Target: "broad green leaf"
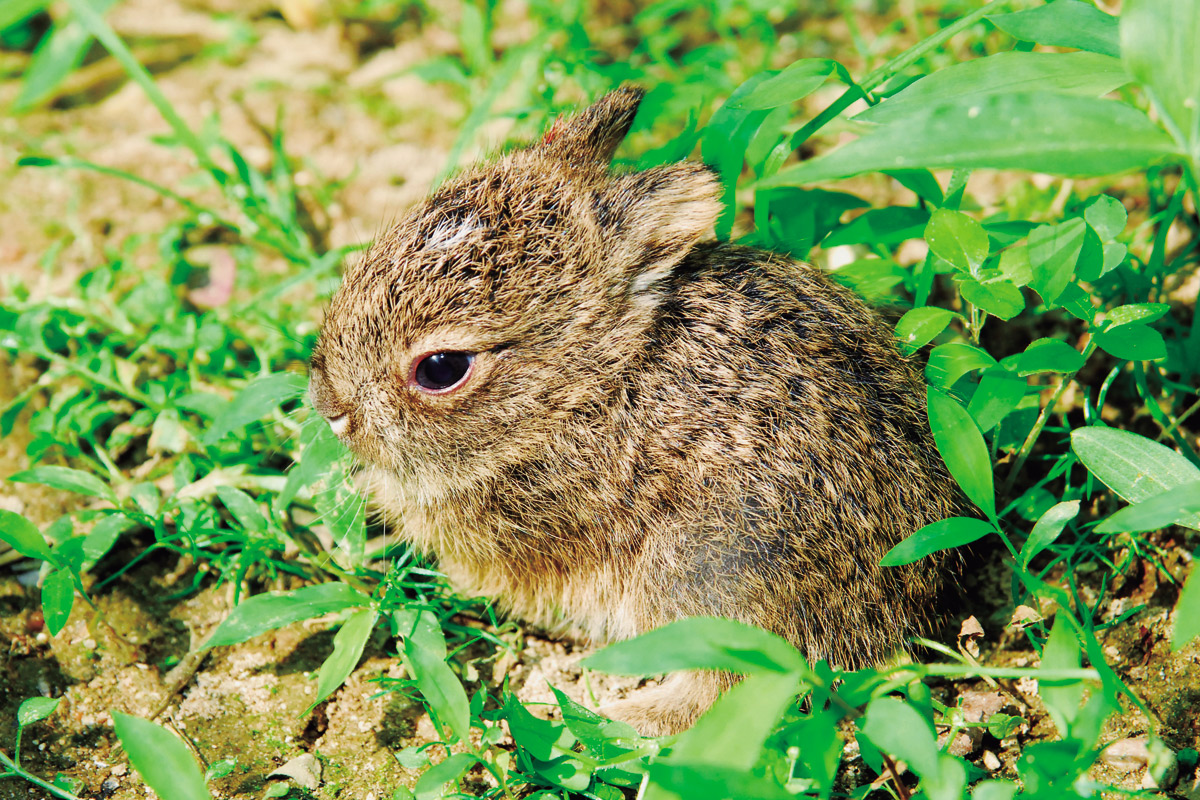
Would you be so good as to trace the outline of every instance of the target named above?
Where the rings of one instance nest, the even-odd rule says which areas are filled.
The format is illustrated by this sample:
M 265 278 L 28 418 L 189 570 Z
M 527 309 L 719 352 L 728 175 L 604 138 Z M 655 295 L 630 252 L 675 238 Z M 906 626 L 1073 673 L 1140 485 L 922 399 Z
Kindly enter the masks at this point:
M 1009 247 L 1001 253 L 998 265 L 999 272 L 1008 280 L 1019 287 L 1028 285 L 1033 279 L 1033 275 L 1028 246 L 1023 244 Z
M 996 531 L 992 524 L 975 518 L 963 517 L 952 517 L 926 525 L 903 540 L 884 555 L 880 562 L 880 566 L 898 566 L 915 562 L 935 552 L 968 544 Z
M 404 655 L 414 676 L 418 689 L 440 723 L 446 727 L 460 741 L 469 741 L 469 701 L 460 680 L 447 663 L 444 654 L 438 648 L 426 646 L 419 638 L 410 636 L 404 639 Z
M 624 722 L 607 719 L 576 703 L 552 685 L 552 691 L 558 701 L 563 720 L 569 731 L 601 762 L 616 761 L 639 747 L 640 737 L 636 730 Z
M 958 401 L 934 387 L 927 387 L 927 398 L 930 423 L 937 448 L 949 470 L 968 498 L 986 513 L 989 518 L 994 518 L 996 513 L 991 459 L 981 432 L 966 410 Z
M 997 94 L 1048 91 L 1095 97 L 1101 96 L 1133 80 L 1117 58 L 1086 52 L 1064 53 L 1017 52 L 1013 51 L 957 63 L 915 81 L 893 96 L 857 115 L 853 119 L 879 124 L 900 119 L 934 105 Z
M 369 605 L 370 599 L 347 584 L 331 582 L 303 588 L 290 593 L 275 593 L 253 597 L 241 602 L 221 624 L 205 644 L 206 648 L 240 643 L 261 634 L 298 621 L 344 610 Z
M 1063 341 L 1044 337 L 1031 343 L 1019 357 L 1017 371 L 1021 377 L 1046 372 L 1073 373 L 1080 369 L 1087 360 L 1082 354 Z
M 863 244 L 898 244 L 909 239 L 921 238 L 931 214 L 926 209 L 917 207 L 890 206 L 885 208 L 871 209 L 832 231 L 821 243 L 822 247 L 828 248 L 840 245 Z
M 1140 532 L 1157 530 L 1174 524 L 1187 525 L 1193 523 L 1200 515 L 1200 480 L 1195 480 L 1175 487 L 1151 498 L 1121 509 L 1103 521 L 1094 529 L 1097 533 Z
M 1172 140 L 1141 111 L 1118 101 L 1038 92 L 968 99 L 919 111 L 880 127 L 828 154 L 784 170 L 756 184 L 757 189 L 784 186 L 799 186 L 876 171 L 915 168 L 1017 169 L 1069 176 L 1095 176 L 1117 174 L 1178 158 L 1180 154 Z
M 982 432 L 987 432 L 997 425 L 1016 408 L 1025 395 L 1029 383 L 1026 379 L 1000 366 L 986 370 L 982 373 L 980 382 L 967 407 L 968 411 L 974 419 Z
M 1177 487 L 1200 479 L 1200 470 L 1179 453 L 1161 444 L 1128 431 L 1111 428 L 1094 426 L 1074 430 L 1071 435 L 1072 449 L 1092 474 L 1129 503 L 1140 503 Z M 1200 529 L 1200 514 L 1181 524 Z
M 239 392 L 213 423 L 202 439 L 206 445 L 213 445 L 225 436 L 265 417 L 284 402 L 301 396 L 305 391 L 306 379 L 300 374 L 282 372 L 271 374 L 255 379 Z
M 1126 68 L 1143 86 L 1162 116 L 1162 122 L 1190 158 L 1194 169 L 1200 168 L 1200 48 L 1197 43 L 1200 32 L 1200 0 L 1131 0 L 1123 6 L 1120 22 L 1121 49 Z
M 990 242 L 987 234 L 980 223 L 963 213 L 952 209 L 940 208 L 933 211 L 925 230 L 925 238 L 931 250 L 958 270 L 975 275 L 989 254 Z
M 1157 360 L 1167 357 L 1166 345 L 1161 333 L 1147 326 L 1140 324 L 1128 324 L 1095 332 L 1094 337 L 1097 346 L 1117 358 L 1135 361 Z
M 8 481 L 43 484 L 54 488 L 107 500 L 115 505 L 119 504 L 115 494 L 107 484 L 92 474 L 79 470 L 57 466 L 41 466 L 20 472 L 9 477 Z
M 378 618 L 378 611 L 374 608 L 363 608 L 351 615 L 338 631 L 334 638 L 334 650 L 323 663 L 319 672 L 316 691 L 316 697 L 305 713 L 309 712 L 328 697 L 342 685 L 357 665 Z
M 1063 292 L 1069 282 L 1083 248 L 1087 227 L 1084 220 L 1075 218 L 1056 225 L 1042 225 L 1029 234 L 1027 249 L 1033 276 L 1029 284 L 1041 297 L 1046 304 L 1053 304 Z
M 804 661 L 794 647 L 778 636 L 753 626 L 727 619 L 696 617 L 676 621 L 632 639 L 612 644 L 584 659 L 583 666 L 603 672 L 632 675 L 650 675 L 685 669 L 720 669 L 747 674 L 766 672 L 796 672 L 806 669 Z
M 1127 220 L 1127 212 L 1119 200 L 1107 195 L 1098 195 L 1089 202 L 1085 209 L 1084 214 L 1085 221 L 1095 231 L 1102 241 L 1109 242 L 1124 230 Z
M 66 625 L 75 601 L 75 583 L 71 572 L 66 569 L 56 569 L 46 576 L 43 583 L 41 595 L 42 608 L 47 630 L 51 636 L 56 636 Z
M 17 722 L 20 727 L 24 727 L 47 718 L 56 710 L 62 698 L 36 697 L 31 697 L 21 703 L 18 710 Z
M 149 721 L 112 710 L 114 729 L 127 756 L 146 784 L 158 797 L 173 800 L 208 800 L 210 796 L 201 771 L 186 745 L 168 730 Z
M 681 798 L 752 798 L 756 800 L 794 800 L 798 796 L 785 790 L 776 783 L 747 770 L 712 766 L 670 763 L 665 761 L 655 761 L 647 769 L 650 779 L 650 785 L 644 796 L 644 800 L 677 800 Z
M 994 280 L 982 282 L 962 276 L 956 282 L 963 299 L 993 316 L 1006 321 L 1018 315 L 1025 307 L 1025 299 L 1019 288 L 1008 280 Z
M 105 517 L 95 524 L 83 543 L 82 548 L 85 568 L 90 568 L 111 549 L 121 534 L 137 527 L 138 523 L 121 513 L 115 513 Z
M 1050 681 L 1043 678 L 1039 683 L 1039 693 L 1046 706 L 1048 712 L 1062 736 L 1070 736 L 1072 726 L 1079 714 L 1079 706 L 1084 690 L 1082 682 L 1076 680 Z M 1057 615 L 1049 637 L 1045 644 L 1040 667 L 1044 670 L 1078 669 L 1081 664 L 1081 652 L 1075 632 L 1066 619 L 1067 611 L 1061 610 Z
M 906 762 L 922 777 L 937 770 L 939 750 L 931 722 L 909 704 L 893 697 L 881 697 L 872 701 L 867 707 L 862 733 L 880 750 Z
M 1075 500 L 1058 503 L 1048 510 L 1038 519 L 1020 552 L 1020 562 L 1027 567 L 1035 556 L 1055 541 L 1068 523 L 1079 514 L 1080 502 Z
M 1200 569 L 1193 567 L 1192 573 L 1181 590 L 1175 609 L 1173 617 L 1174 621 L 1172 639 L 1172 650 L 1177 651 L 1182 649 L 1200 634 Z
M 949 342 L 933 348 L 926 366 L 926 376 L 931 383 L 944 387 L 950 387 L 964 375 L 972 371 L 996 366 L 996 360 L 980 348 L 960 342 Z
M 1091 4 L 1077 0 L 1054 0 L 1048 4 L 1013 13 L 988 15 L 988 20 L 1010 35 L 1020 40 L 1046 45 L 1076 48 L 1117 58 L 1121 53 L 1117 18 L 1098 9 Z
M 800 688 L 798 673 L 765 672 L 748 676 L 725 693 L 697 722 L 693 728 L 678 738 L 668 759 L 673 764 L 712 765 L 737 769 L 748 770 L 759 760 L 764 743 L 788 708 L 792 705 Z
M 56 561 L 47 543 L 38 528 L 22 516 L 13 512 L 0 509 L 0 541 L 4 541 L 20 554 L 29 558 L 34 558 L 54 563 Z
M 838 73 L 839 65 L 830 59 L 813 58 L 796 61 L 780 72 L 758 83 L 749 93 L 738 99 L 730 102 L 731 107 L 746 110 L 766 110 L 786 105 L 803 98 L 822 86 L 829 77 Z
M 896 325 L 895 334 L 907 353 L 911 353 L 919 349 L 942 333 L 952 320 L 959 315 L 949 310 L 932 306 L 925 306 L 907 311 Z
M 1123 305 L 1114 308 L 1106 314 L 1106 318 L 1111 327 L 1116 327 L 1135 323 L 1148 324 L 1161 318 L 1169 311 L 1170 305 L 1163 303 L 1139 303 Z
M 563 723 L 537 718 L 525 708 L 512 693 L 506 695 L 504 703 L 504 715 L 515 742 L 527 750 L 533 757 L 542 761 L 549 761 L 559 756 L 571 753 L 576 740 L 570 730 Z

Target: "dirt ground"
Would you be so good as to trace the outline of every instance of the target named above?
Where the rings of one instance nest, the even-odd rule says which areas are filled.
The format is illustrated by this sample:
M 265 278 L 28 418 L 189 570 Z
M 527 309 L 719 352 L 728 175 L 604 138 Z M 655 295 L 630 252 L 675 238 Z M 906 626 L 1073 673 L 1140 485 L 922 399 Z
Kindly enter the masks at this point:
M 375 679 L 402 677 L 403 667 L 376 641 L 345 686 L 312 713 L 304 713 L 314 694 L 316 671 L 332 649 L 333 621 L 311 620 L 211 654 L 178 694 L 169 696 L 170 669 L 229 612 L 230 587 L 192 589 L 193 565 L 159 552 L 96 594 L 97 611 L 80 607 L 59 636 L 47 637 L 40 618 L 36 571 L 0 553 L 0 749 L 11 752 L 17 706 L 35 694 L 64 698 L 56 714 L 28 730 L 23 745 L 27 768 L 46 779 L 60 772 L 82 782 L 80 797 L 143 798 L 148 794 L 115 741 L 110 710 L 147 717 L 169 700 L 159 720 L 175 728 L 206 764 L 237 758 L 231 774 L 212 783 L 218 797 L 263 797 L 273 771 L 305 753 L 316 754 L 321 766 L 320 786 L 310 796 L 375 800 L 414 783 L 420 772 L 400 765 L 395 751 L 436 737 L 421 707 L 397 693 L 383 693 Z M 403 70 L 455 46 L 452 32 L 429 27 L 378 51 L 363 44 L 368 32 L 319 18 L 311 27 L 293 26 L 264 2 L 127 0 L 109 17 L 119 32 L 160 43 L 138 54 L 154 66 L 159 87 L 193 125 L 218 112 L 223 132 L 248 154 L 266 164 L 270 146 L 258 131 L 281 107 L 289 151 L 303 154 L 314 176 L 345 183 L 328 209 L 330 246 L 359 242 L 424 194 L 448 155 L 452 131 L 465 111 L 435 86 Z M 111 245 L 134 233 L 160 231 L 176 211 L 169 201 L 127 182 L 76 171 L 17 169 L 13 162 L 24 153 L 72 154 L 177 186 L 193 169 L 179 151 L 150 141 L 168 129 L 138 88 L 121 80 L 107 59 L 81 69 L 57 107 L 0 121 L 0 297 L 10 277 L 18 277 L 36 293 L 52 297 Z M 1135 739 L 1154 729 L 1176 750 L 1200 747 L 1200 644 L 1172 654 L 1167 642 L 1177 585 L 1141 563 L 1116 590 L 1103 615 L 1107 620 L 1142 605 L 1134 617 L 1102 634 L 1106 653 L 1153 714 L 1151 721 L 1131 706 L 1106 729 L 1106 740 Z M 513 651 L 474 666 L 478 681 L 509 679 L 525 702 L 551 701 L 550 683 L 590 706 L 621 697 L 637 682 L 584 674 L 577 664 L 587 650 L 519 632 L 507 634 Z M 1052 725 L 1029 686 L 978 683 L 939 686 L 943 703 L 961 695 L 969 713 L 1009 712 L 1026 718 L 1019 731 L 1002 741 L 986 736 L 955 742 L 953 748 L 996 776 L 1014 777 L 1014 761 L 1024 745 L 1052 735 Z M 1010 578 L 996 562 L 969 576 L 977 606 L 966 610 L 983 624 L 981 661 L 990 665 L 1036 666 L 1037 658 L 1020 631 L 1006 626 L 1012 612 L 1003 599 Z M 0 483 L 0 505 L 45 525 L 77 500 L 35 487 Z M 1147 774 L 1135 740 L 1124 758 L 1105 761 L 1096 778 L 1136 789 Z M 1182 533 L 1161 535 L 1167 568 L 1177 582 L 1189 572 L 1191 557 Z M 28 467 L 20 423 L 13 435 L 0 440 L 0 477 Z M 0 363 L 0 405 L 39 377 L 26 366 Z M 213 13 L 224 10 L 252 23 L 258 41 L 247 49 L 228 46 L 232 30 Z M 12 777 L 0 782 L 0 800 L 49 796 Z M 19 87 L 13 70 L 0 84 L 0 106 L 8 106 Z M 1182 796 L 1200 798 L 1192 776 L 1175 787 Z M 127 557 L 146 542 L 129 541 L 113 558 Z M 851 774 L 862 765 L 849 750 Z M 42 256 L 60 246 L 48 265 Z

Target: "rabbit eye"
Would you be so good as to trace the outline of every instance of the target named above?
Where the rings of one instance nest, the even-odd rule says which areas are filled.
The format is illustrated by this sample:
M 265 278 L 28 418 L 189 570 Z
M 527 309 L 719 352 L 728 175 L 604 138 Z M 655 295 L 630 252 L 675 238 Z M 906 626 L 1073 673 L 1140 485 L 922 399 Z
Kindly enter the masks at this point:
M 469 374 L 476 354 L 463 352 L 439 352 L 430 354 L 419 361 L 413 373 L 412 382 L 425 391 L 437 393 L 448 391 L 463 383 Z

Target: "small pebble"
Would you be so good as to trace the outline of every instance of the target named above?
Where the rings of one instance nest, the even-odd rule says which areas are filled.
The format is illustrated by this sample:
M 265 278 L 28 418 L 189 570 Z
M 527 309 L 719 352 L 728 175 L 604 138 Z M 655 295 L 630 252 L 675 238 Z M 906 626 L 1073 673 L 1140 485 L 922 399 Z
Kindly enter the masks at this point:
M 992 772 L 999 770 L 1001 768 L 1002 764 L 997 755 L 993 752 L 989 750 L 984 750 L 982 754 L 982 761 L 985 768 Z

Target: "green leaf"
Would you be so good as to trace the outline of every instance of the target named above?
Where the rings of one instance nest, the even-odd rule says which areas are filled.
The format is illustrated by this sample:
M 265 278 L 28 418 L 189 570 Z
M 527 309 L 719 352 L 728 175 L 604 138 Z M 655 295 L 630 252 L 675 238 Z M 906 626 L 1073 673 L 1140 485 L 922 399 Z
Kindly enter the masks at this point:
M 1044 702 L 1048 712 L 1062 736 L 1069 737 L 1072 725 L 1079 714 L 1079 706 L 1084 690 L 1083 683 L 1077 680 L 1051 681 L 1043 679 L 1039 681 L 1039 694 Z M 1068 611 L 1059 611 L 1049 637 L 1044 647 L 1040 669 L 1047 670 L 1078 669 L 1081 665 L 1081 653 L 1076 634 L 1066 618 Z
M 980 223 L 962 212 L 940 207 L 933 212 L 925 229 L 925 238 L 932 251 L 960 271 L 976 274 L 989 254 L 990 244 L 988 236 Z
M 866 736 L 876 748 L 908 763 L 919 775 L 924 776 L 934 772 L 938 767 L 939 750 L 933 728 L 929 720 L 910 705 L 896 698 L 882 697 L 874 700 L 867 706 L 866 715 L 861 734 Z
M 800 185 L 849 177 L 867 172 L 911 168 L 1019 169 L 1067 176 L 1095 176 L 1116 174 L 1157 164 L 1181 155 L 1171 139 L 1142 112 L 1122 102 L 1041 92 L 972 98 L 919 111 L 879 128 L 830 153 L 789 168 L 757 183 L 755 189 Z
M 455 737 L 462 741 L 469 741 L 469 701 L 461 682 L 445 660 L 444 639 L 437 645 L 431 646 L 419 636 L 406 636 L 404 643 L 404 656 L 410 666 L 419 690 L 440 723 L 448 727 Z
M 44 580 L 41 594 L 42 608 L 47 629 L 51 636 L 56 636 L 63 628 L 68 620 L 75 601 L 75 585 L 74 578 L 68 569 L 58 569 L 49 573 Z
M 933 348 L 926 366 L 926 376 L 930 382 L 943 387 L 950 387 L 966 374 L 971 371 L 996 367 L 996 360 L 982 349 L 960 342 L 949 342 Z
M 891 122 L 922 111 L 930 106 L 999 94 L 1047 91 L 1094 97 L 1101 96 L 1132 81 L 1118 58 L 1093 53 L 1002 52 L 991 56 L 957 63 L 917 80 L 893 96 L 857 115 L 853 119 L 879 124 Z
M 782 71 L 758 83 L 750 92 L 736 100 L 730 100 L 730 108 L 748 110 L 766 110 L 790 104 L 807 96 L 822 86 L 829 77 L 838 73 L 840 65 L 829 59 L 814 58 L 795 61 Z
M 799 673 L 766 672 L 748 676 L 725 693 L 697 722 L 693 728 L 680 736 L 673 746 L 668 761 L 673 764 L 710 765 L 745 770 L 751 769 L 759 759 L 764 743 L 795 699 L 800 688 Z
M 214 445 L 225 436 L 267 416 L 284 402 L 300 397 L 305 392 L 306 382 L 304 376 L 293 373 L 274 373 L 253 380 L 239 392 L 213 423 L 202 439 L 205 445 Z
M 946 309 L 932 306 L 926 306 L 908 310 L 896 325 L 895 334 L 907 353 L 915 352 L 941 334 L 953 319 L 959 315 Z
M 1106 317 L 1108 323 L 1114 328 L 1135 323 L 1148 324 L 1161 318 L 1169 311 L 1170 305 L 1163 303 L 1138 303 L 1119 306 L 1107 312 Z
M 91 44 L 92 37 L 79 22 L 69 18 L 63 23 L 56 23 L 39 43 L 24 74 L 21 89 L 12 106 L 13 110 L 19 113 L 28 110 L 49 97 L 68 75 L 80 65 Z M 103 14 L 114 4 L 115 0 L 89 0 L 97 13 Z
M 1117 18 L 1104 12 L 1081 0 L 1055 0 L 1045 5 L 1014 13 L 988 15 L 988 20 L 1016 39 L 1046 45 L 1076 48 L 1115 57 L 1121 55 Z
M 1094 476 L 1128 502 L 1140 503 L 1177 487 L 1200 479 L 1200 470 L 1179 453 L 1161 444 L 1133 433 L 1117 429 L 1093 426 L 1074 430 L 1071 435 L 1072 449 L 1087 468 Z M 1200 515 L 1195 515 L 1182 524 L 1200 529 Z
M 1197 37 L 1200 30 L 1200 3 L 1196 0 L 1130 0 L 1122 9 L 1120 24 L 1121 49 L 1126 68 L 1143 86 L 1161 115 L 1163 123 L 1192 161 L 1193 169 L 1200 168 L 1200 50 L 1197 46 Z
M 563 720 L 570 732 L 602 763 L 610 761 L 617 762 L 622 761 L 624 756 L 639 747 L 640 737 L 636 730 L 624 722 L 607 719 L 576 703 L 552 685 L 552 691 L 558 701 Z
M 546 762 L 565 754 L 571 754 L 576 740 L 572 733 L 564 724 L 534 717 L 513 694 L 509 693 L 505 696 L 504 707 L 504 715 L 515 742 L 527 750 L 536 759 Z
M 56 710 L 62 698 L 32 697 L 23 701 L 19 706 L 17 718 L 18 727 L 24 727 L 47 718 Z
M 1073 373 L 1079 370 L 1087 360 L 1082 354 L 1063 341 L 1049 338 L 1043 338 L 1031 343 L 1019 357 L 1017 372 L 1022 377 L 1045 372 Z
M 108 500 L 115 505 L 119 504 L 116 495 L 108 485 L 92 474 L 79 470 L 56 466 L 42 466 L 20 472 L 9 477 L 8 481 L 43 484 L 53 488 Z
M 378 611 L 374 608 L 363 608 L 351 615 L 338 631 L 334 638 L 334 650 L 323 663 L 319 672 L 316 691 L 316 698 L 305 712 L 309 713 L 342 685 L 357 665 L 378 618 Z
M 881 566 L 897 566 L 912 563 L 933 553 L 971 543 L 995 531 L 995 527 L 989 523 L 975 518 L 963 517 L 952 517 L 926 525 L 903 540 L 884 555 L 880 562 Z
M 1189 525 L 1200 517 L 1200 480 L 1195 480 L 1175 487 L 1151 498 L 1121 509 L 1099 524 L 1094 530 L 1098 533 L 1141 532 L 1157 530 L 1174 524 Z
M 1137 324 L 1129 324 L 1094 332 L 1094 340 L 1098 346 L 1116 358 L 1137 361 L 1155 360 L 1166 358 L 1167 352 L 1165 341 L 1159 332 L 1145 325 Z
M 169 731 L 149 721 L 115 711 L 111 711 L 114 727 L 125 753 L 148 787 L 159 797 L 174 800 L 208 800 L 210 796 L 201 771 L 186 745 Z
M 934 387 L 927 387 L 927 398 L 930 423 L 937 448 L 952 475 L 962 488 L 967 497 L 987 514 L 990 519 L 996 514 L 992 466 L 982 434 L 972 418 L 958 401 Z
M 1127 212 L 1119 200 L 1107 195 L 1098 195 L 1091 200 L 1086 207 L 1084 213 L 1085 222 L 1095 231 L 1102 241 L 1109 242 L 1122 232 L 1127 222 Z
M 658 761 L 650 764 L 647 769 L 650 779 L 650 788 L 645 794 L 645 800 L 675 800 L 679 798 L 752 798 L 756 800 L 794 800 L 797 796 L 769 780 L 746 770 L 725 768 L 716 766 L 683 765 Z
M 1018 315 L 1025 307 L 1025 299 L 1019 288 L 1012 282 L 1005 280 L 994 280 L 982 282 L 964 276 L 957 279 L 958 288 L 964 300 L 997 318 L 1007 321 Z
M 267 520 L 254 499 L 244 492 L 234 487 L 226 485 L 217 486 L 217 495 L 242 527 L 248 531 L 259 533 L 266 531 L 268 524 Z
M 1058 503 L 1040 516 L 1020 552 L 1020 563 L 1027 567 L 1035 556 L 1055 541 L 1067 524 L 1079 514 L 1080 502 L 1075 500 Z
M 1026 379 L 1002 367 L 997 367 L 987 369 L 982 373 L 980 382 L 967 407 L 969 412 L 982 432 L 987 432 L 997 425 L 1018 406 L 1027 391 L 1028 383 Z
M 1200 634 L 1200 569 L 1193 567 L 1192 573 L 1183 587 L 1176 605 L 1173 618 L 1172 650 L 1177 651 L 1182 649 Z
M 459 753 L 450 756 L 424 773 L 416 783 L 414 790 L 417 800 L 436 800 L 445 796 L 442 788 L 448 783 L 457 783 L 468 770 L 478 762 L 478 758 L 470 753 Z
M 1084 220 L 1075 218 L 1056 225 L 1043 225 L 1030 232 L 1028 243 L 1028 253 L 1033 276 L 1029 284 L 1041 297 L 1046 304 L 1053 304 L 1063 292 L 1069 282 L 1083 248 L 1087 227 Z
M 115 543 L 121 534 L 137 527 L 138 523 L 121 513 L 115 513 L 105 517 L 95 524 L 83 542 L 82 549 L 84 557 L 84 567 L 89 569 L 105 555 Z
M 252 597 L 240 603 L 221 624 L 205 644 L 206 648 L 240 643 L 263 633 L 298 621 L 344 610 L 369 605 L 370 599 L 346 583 L 325 583 L 286 593 L 274 593 Z
M 8 0 L 0 5 L 0 31 L 4 31 L 23 21 L 49 5 L 50 0 Z
M 0 541 L 4 541 L 20 554 L 26 557 L 56 563 L 56 559 L 38 528 L 22 516 L 13 512 L 0 509 Z
M 798 672 L 807 668 L 801 655 L 786 641 L 774 634 L 753 626 L 727 619 L 695 617 L 673 622 L 629 640 L 614 643 L 584 659 L 583 665 L 596 671 L 632 675 L 657 674 L 687 669 L 720 669 L 747 674 L 766 672 Z

